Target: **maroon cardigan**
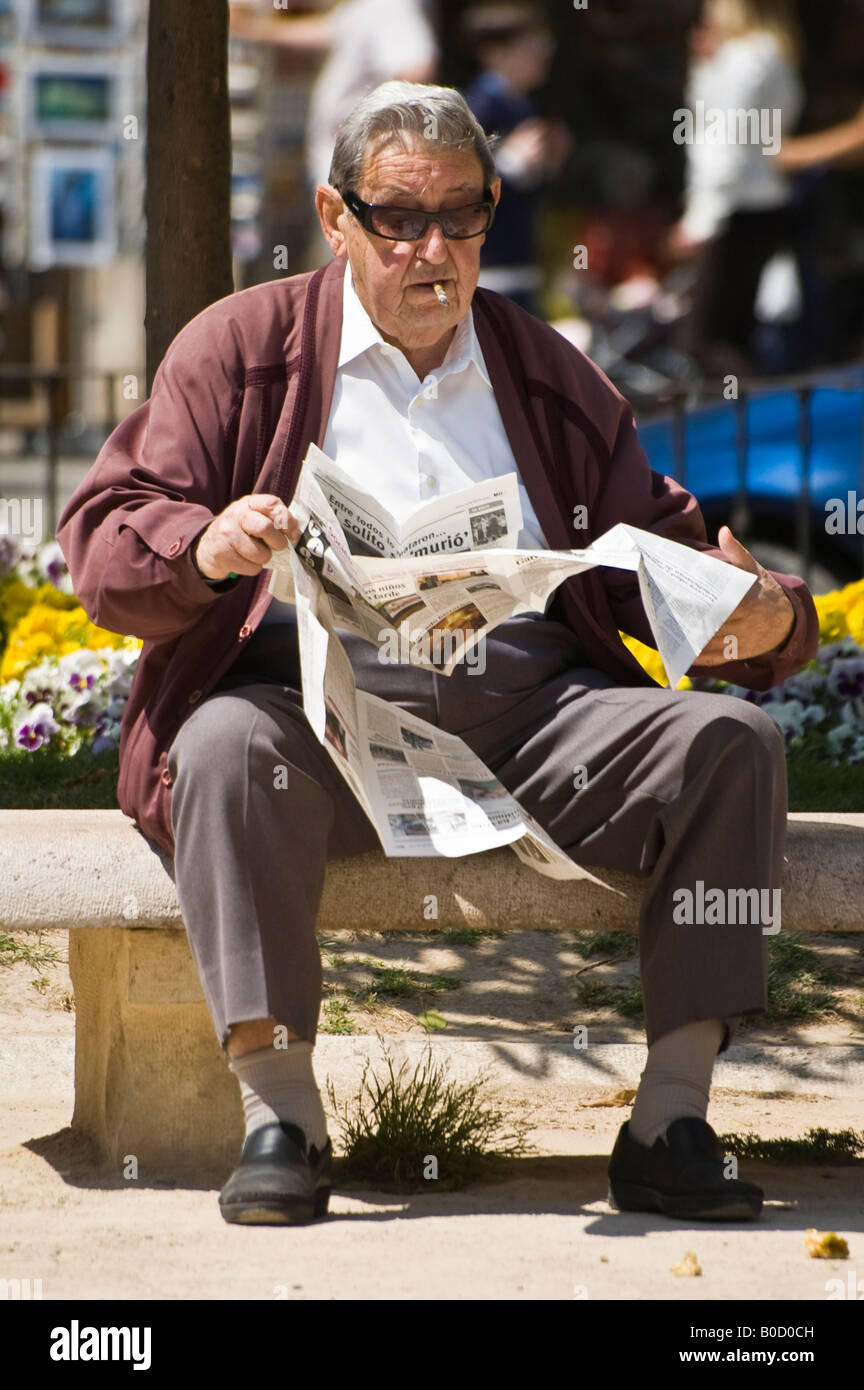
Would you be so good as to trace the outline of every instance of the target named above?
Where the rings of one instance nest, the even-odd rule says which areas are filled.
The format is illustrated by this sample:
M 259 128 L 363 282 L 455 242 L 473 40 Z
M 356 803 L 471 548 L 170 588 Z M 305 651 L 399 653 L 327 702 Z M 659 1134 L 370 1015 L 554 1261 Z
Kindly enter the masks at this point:
M 115 429 L 62 513 L 57 532 L 77 596 L 93 621 L 104 628 L 145 639 L 120 732 L 119 805 L 145 832 L 173 855 L 167 751 L 182 722 L 223 675 L 257 626 L 268 604 L 269 571 L 208 587 L 194 569 L 189 551 L 198 534 L 233 500 L 254 492 L 274 493 L 290 501 L 307 446 L 323 441 L 332 399 L 341 335 L 343 260 L 335 260 L 319 271 L 265 283 L 223 298 L 196 316 L 174 339 L 155 377 L 151 396 Z M 630 406 L 599 369 L 559 334 L 500 295 L 477 289 L 473 301 L 476 329 L 505 428 L 532 504 L 550 547 L 584 546 L 618 522 L 626 522 L 724 558 L 708 541 L 696 499 L 683 487 L 651 470 L 636 435 Z M 575 631 L 590 663 L 627 686 L 654 684 L 619 640 L 618 628 L 650 645 L 652 638 L 633 574 L 597 567 L 564 582 L 548 611 Z M 777 575 L 795 607 L 796 625 L 780 651 L 754 660 L 692 670 L 761 690 L 781 682 L 817 653 L 819 624 L 812 599 L 800 578 Z M 573 531 L 576 504 L 587 506 L 588 528 Z M 366 484 L 374 491 L 373 460 Z

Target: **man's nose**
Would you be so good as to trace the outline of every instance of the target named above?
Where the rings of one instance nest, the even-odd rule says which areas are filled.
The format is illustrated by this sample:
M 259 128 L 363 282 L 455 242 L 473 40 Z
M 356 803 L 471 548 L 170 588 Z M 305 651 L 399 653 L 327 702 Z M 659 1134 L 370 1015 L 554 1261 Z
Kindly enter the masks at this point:
M 433 221 L 429 225 L 425 236 L 417 245 L 417 254 L 424 260 L 440 263 L 449 255 L 446 238 L 439 224 Z

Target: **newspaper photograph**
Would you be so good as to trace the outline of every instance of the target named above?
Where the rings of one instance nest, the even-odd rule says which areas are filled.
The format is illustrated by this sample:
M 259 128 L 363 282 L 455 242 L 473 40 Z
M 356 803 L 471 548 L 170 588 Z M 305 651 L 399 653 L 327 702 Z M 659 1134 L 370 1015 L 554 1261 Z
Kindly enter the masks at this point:
M 330 462 L 318 449 L 318 471 L 304 465 L 290 508 L 302 531 L 295 553 L 316 576 L 327 598 L 331 625 L 360 635 L 383 650 L 385 659 L 448 675 L 481 638 L 507 618 L 525 612 L 544 613 L 554 591 L 570 577 L 598 565 L 634 572 L 658 651 L 671 686 L 675 686 L 755 581 L 756 576 L 686 546 L 620 522 L 585 549 L 528 551 L 502 547 L 468 551 L 455 562 L 452 552 L 381 557 L 353 554 L 339 520 L 322 491 L 317 472 Z M 272 555 L 265 568 L 271 568 L 270 590 L 278 600 L 294 601 L 293 553 L 290 547 Z M 461 493 L 420 509 L 426 514 L 431 506 L 458 519 L 466 515 Z M 495 488 L 501 480 L 468 490 Z M 510 475 L 519 508 L 515 473 Z

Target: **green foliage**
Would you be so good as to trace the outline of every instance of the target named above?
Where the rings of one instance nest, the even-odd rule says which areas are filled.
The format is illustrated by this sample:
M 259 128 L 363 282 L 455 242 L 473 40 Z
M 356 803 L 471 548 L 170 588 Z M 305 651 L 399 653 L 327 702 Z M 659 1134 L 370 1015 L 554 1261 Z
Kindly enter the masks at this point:
M 613 985 L 597 980 L 587 980 L 578 985 L 578 998 L 581 1005 L 586 1008 L 609 1008 L 623 1017 L 634 1018 L 641 1016 L 644 1006 L 641 984 L 637 982 L 629 985 Z
M 0 753 L 0 807 L 8 809 L 115 809 L 117 805 L 116 788 L 119 765 L 117 750 L 108 750 L 95 755 L 83 748 L 70 757 L 47 747 L 31 753 L 22 749 Z
M 447 1022 L 437 1010 L 431 1008 L 418 1015 L 418 1022 L 429 1032 L 440 1031 L 447 1028 Z
M 591 933 L 577 930 L 573 935 L 573 947 L 582 958 L 601 957 L 623 959 L 634 955 L 637 950 L 637 937 L 626 931 L 611 931 Z
M 853 1130 L 832 1131 L 820 1127 L 807 1129 L 802 1137 L 793 1138 L 764 1139 L 757 1135 L 745 1133 L 728 1133 L 717 1136 L 725 1151 L 743 1159 L 752 1158 L 767 1159 L 790 1163 L 846 1163 L 864 1156 L 864 1131 L 857 1133 Z
M 864 812 L 864 763 L 830 766 L 830 755 L 824 735 L 811 731 L 800 749 L 789 749 L 787 757 L 788 789 L 789 810 L 796 811 Z
M 769 955 L 767 1018 L 773 1020 L 791 1020 L 800 1021 L 822 1017 L 834 1011 L 835 999 L 832 984 L 834 977 L 833 971 L 821 961 L 818 950 L 804 941 L 800 934 L 781 931 L 777 936 L 768 939 Z
M 448 946 L 458 946 L 465 945 L 476 946 L 483 938 L 500 938 L 504 934 L 499 930 L 464 926 L 445 930 L 439 934 L 439 940 Z
M 413 970 L 388 965 L 384 962 L 368 963 L 367 968 L 373 977 L 372 988 L 376 996 L 387 997 L 426 996 L 439 992 L 458 989 L 461 984 L 460 980 L 438 974 L 430 975 L 423 975 Z
M 61 959 L 55 948 L 41 946 L 41 934 L 38 938 L 36 946 L 31 945 L 27 940 L 0 932 L 0 965 L 10 965 L 17 962 L 23 962 L 35 967 L 40 967 L 47 963 L 52 963 Z
M 353 1035 L 358 1031 L 355 1027 L 350 1012 L 350 1007 L 346 999 L 339 997 L 335 997 L 325 1002 L 323 1011 L 324 1015 L 324 1022 L 320 1028 L 321 1033 L 330 1034 Z
M 396 1070 L 390 1050 L 379 1035 L 384 1052 L 385 1072 L 379 1076 L 366 1061 L 353 1110 L 347 1103 L 340 1112 L 331 1080 L 327 1084 L 328 1097 L 341 1126 L 345 1156 L 340 1165 L 340 1181 L 394 1191 L 453 1190 L 468 1182 L 496 1174 L 503 1159 L 527 1152 L 527 1122 L 518 1120 L 509 1125 L 503 1112 L 480 1103 L 486 1077 L 481 1073 L 469 1084 L 457 1084 L 449 1077 L 446 1063 L 434 1062 L 430 1044 L 413 1070 L 406 1060 Z M 437 1160 L 438 1177 L 433 1184 L 423 1177 L 429 1158 Z

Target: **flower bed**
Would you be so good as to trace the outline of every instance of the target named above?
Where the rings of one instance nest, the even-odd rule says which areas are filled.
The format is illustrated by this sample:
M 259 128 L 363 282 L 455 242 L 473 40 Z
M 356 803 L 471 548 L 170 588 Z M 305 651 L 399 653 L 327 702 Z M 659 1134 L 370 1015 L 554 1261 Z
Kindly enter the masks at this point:
M 788 748 L 797 752 L 807 751 L 832 765 L 864 762 L 864 579 L 837 591 L 814 597 L 819 620 L 821 642 L 816 658 L 781 685 L 760 693 L 720 680 L 683 678 L 677 688 L 723 693 L 745 699 L 765 709 L 784 731 Z M 623 640 L 650 675 L 662 685 L 669 684 L 656 651 L 622 634 Z
M 7 758 L 47 752 L 53 755 L 97 754 L 117 748 L 121 720 L 142 643 L 139 639 L 111 633 L 92 624 L 75 598 L 63 555 L 56 542 L 25 550 L 13 537 L 0 535 L 0 755 Z M 830 765 L 864 763 L 864 579 L 816 599 L 822 641 L 817 658 L 781 687 L 758 693 L 719 681 L 683 679 L 678 687 L 717 691 L 758 703 L 782 727 L 791 750 L 806 750 Z M 626 635 L 624 641 L 652 677 L 664 685 L 668 683 L 656 652 Z
M 97 754 L 117 747 L 121 720 L 142 642 L 110 632 L 93 625 L 73 594 L 65 560 L 55 541 L 28 552 L 10 536 L 0 536 L 0 750 L 4 755 L 27 754 L 50 748 L 53 752 L 72 755 L 84 750 Z

